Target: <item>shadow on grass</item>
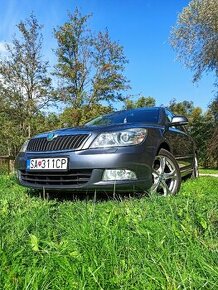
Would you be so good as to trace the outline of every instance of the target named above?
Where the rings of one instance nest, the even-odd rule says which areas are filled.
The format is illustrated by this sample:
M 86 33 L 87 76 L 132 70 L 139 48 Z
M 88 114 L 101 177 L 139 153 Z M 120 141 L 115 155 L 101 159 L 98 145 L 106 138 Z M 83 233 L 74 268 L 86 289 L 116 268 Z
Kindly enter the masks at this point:
M 122 201 L 125 199 L 137 198 L 141 198 L 144 196 L 149 196 L 149 194 L 144 192 L 145 193 L 132 192 L 118 193 L 116 192 L 92 191 L 77 191 L 79 192 L 74 191 L 70 192 L 71 191 L 48 191 L 28 189 L 27 194 L 31 197 L 36 197 L 50 201 L 54 201 L 55 200 L 59 202 L 70 201 L 88 201 L 99 202 L 103 202 L 111 200 Z

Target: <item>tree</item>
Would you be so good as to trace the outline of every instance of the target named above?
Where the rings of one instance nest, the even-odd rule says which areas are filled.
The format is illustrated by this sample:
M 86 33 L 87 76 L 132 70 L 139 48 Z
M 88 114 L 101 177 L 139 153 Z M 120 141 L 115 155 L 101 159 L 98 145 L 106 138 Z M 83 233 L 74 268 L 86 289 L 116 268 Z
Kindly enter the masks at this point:
M 218 126 L 216 126 L 214 130 L 213 134 L 209 141 L 207 145 L 207 155 L 209 159 L 211 165 L 214 167 L 218 168 Z
M 17 26 L 19 33 L 19 37 L 14 36 L 11 44 L 6 44 L 7 56 L 0 59 L 0 102 L 1 104 L 0 113 L 4 119 L 4 136 L 7 137 L 7 151 L 11 154 L 15 154 L 25 139 L 31 136 L 34 132 L 31 127 L 32 120 L 51 99 L 52 94 L 51 79 L 48 75 L 48 63 L 42 60 L 41 52 L 43 39 L 41 32 L 42 27 L 38 22 L 34 15 L 30 15 L 30 17 L 24 21 L 21 21 Z
M 172 112 L 178 115 L 184 115 L 188 117 L 190 117 L 194 109 L 195 109 L 192 101 L 187 101 L 185 100 L 181 102 L 177 102 L 175 98 L 170 101 L 169 106 L 170 110 L 172 110 Z
M 211 162 L 213 161 L 212 154 L 214 157 L 217 153 L 214 152 L 217 146 L 213 143 L 215 139 L 213 136 L 214 132 L 215 124 L 213 115 L 210 110 L 210 109 L 204 113 L 202 111 L 200 107 L 195 107 L 192 101 L 186 101 L 178 102 L 174 99 L 170 101 L 169 108 L 176 114 L 180 115 L 184 115 L 188 117 L 189 121 L 187 128 L 190 134 L 195 141 L 198 153 L 198 157 L 201 165 L 205 167 L 211 166 L 215 163 Z M 208 150 L 208 147 L 210 143 L 210 150 Z
M 113 108 L 110 106 L 104 106 L 100 104 L 93 104 L 91 108 L 91 110 L 89 105 L 85 105 L 81 108 L 76 108 L 70 107 L 66 108 L 60 116 L 60 120 L 61 126 L 65 126 L 70 127 L 84 124 L 90 120 L 95 118 L 101 115 L 109 113 L 113 111 Z
M 195 81 L 199 80 L 203 72 L 208 72 L 210 71 L 215 72 L 215 83 L 218 84 L 218 35 L 218 0 L 192 0 L 187 7 L 186 6 L 179 15 L 176 26 L 172 29 L 171 36 L 171 44 L 176 51 L 180 60 L 189 68 L 194 72 L 194 76 L 193 80 Z
M 215 97 L 213 101 L 210 103 L 209 108 L 209 113 L 211 116 L 212 122 L 210 130 L 213 128 L 213 133 L 212 133 L 207 145 L 207 153 L 208 159 L 209 159 L 211 164 L 215 167 L 215 166 L 218 167 L 218 97 Z
M 207 167 L 212 165 L 208 150 L 208 145 L 213 135 L 214 129 L 214 124 L 213 120 L 208 112 L 204 113 L 198 114 L 191 118 L 189 125 L 189 130 L 191 135 L 195 141 L 197 147 L 198 155 L 200 163 L 203 167 Z
M 209 110 L 213 116 L 214 118 L 215 123 L 217 124 L 218 122 L 218 96 L 216 96 L 211 102 L 209 105 Z
M 132 100 L 128 98 L 124 101 L 124 109 L 129 109 L 145 107 L 154 107 L 156 104 L 156 102 L 154 98 L 149 96 L 147 97 L 142 96 L 140 97 L 135 101 Z
M 123 100 L 121 93 L 125 90 L 129 88 L 128 82 L 123 73 L 127 62 L 122 46 L 116 42 L 112 41 L 107 30 L 104 32 L 99 32 L 96 36 L 87 26 L 90 15 L 82 16 L 77 8 L 74 13 L 69 15 L 68 21 L 54 31 L 58 46 L 56 53 L 58 62 L 56 63 L 54 75 L 59 79 L 59 87 L 57 91 L 57 96 L 59 100 L 64 101 L 69 105 L 75 109 L 80 109 L 85 105 L 91 107 L 104 101 L 110 103 L 119 100 Z M 78 119 L 78 124 L 80 123 L 80 119 Z

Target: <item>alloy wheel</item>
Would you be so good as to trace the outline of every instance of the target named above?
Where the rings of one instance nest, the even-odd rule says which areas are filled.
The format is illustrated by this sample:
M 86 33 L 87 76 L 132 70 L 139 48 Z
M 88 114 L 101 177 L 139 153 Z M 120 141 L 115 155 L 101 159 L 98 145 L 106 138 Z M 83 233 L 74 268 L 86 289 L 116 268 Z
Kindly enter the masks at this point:
M 172 159 L 168 157 L 163 155 L 157 155 L 154 162 L 152 175 L 153 177 L 153 185 L 151 188 L 151 192 L 155 192 L 161 195 L 165 196 L 175 194 L 177 191 L 179 181 L 179 177 L 178 170 L 175 165 L 175 161 L 171 160 Z

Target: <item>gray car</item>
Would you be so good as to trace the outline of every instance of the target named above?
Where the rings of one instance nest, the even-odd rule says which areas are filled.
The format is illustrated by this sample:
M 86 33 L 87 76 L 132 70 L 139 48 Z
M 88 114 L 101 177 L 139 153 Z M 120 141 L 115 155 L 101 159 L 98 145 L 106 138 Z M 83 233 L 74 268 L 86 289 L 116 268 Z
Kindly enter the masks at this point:
M 75 191 L 91 191 L 98 190 L 111 192 L 112 191 L 141 192 L 151 190 L 163 195 L 176 194 L 179 190 L 182 177 L 187 176 L 197 177 L 198 173 L 195 143 L 184 127 L 188 121 L 185 116 L 176 116 L 166 108 L 160 107 L 153 108 L 142 108 L 120 111 L 98 117 L 81 127 L 60 129 L 35 136 L 24 144 L 16 159 L 16 166 L 19 183 L 30 188 L 62 191 L 66 190 Z

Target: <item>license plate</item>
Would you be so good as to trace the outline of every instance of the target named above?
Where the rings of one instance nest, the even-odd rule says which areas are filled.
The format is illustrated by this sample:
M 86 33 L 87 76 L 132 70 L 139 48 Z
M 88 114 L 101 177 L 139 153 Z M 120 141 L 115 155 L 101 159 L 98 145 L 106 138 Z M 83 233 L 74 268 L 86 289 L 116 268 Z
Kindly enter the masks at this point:
M 27 169 L 32 170 L 66 170 L 68 167 L 68 158 L 45 158 L 41 159 L 31 159 L 27 160 Z

